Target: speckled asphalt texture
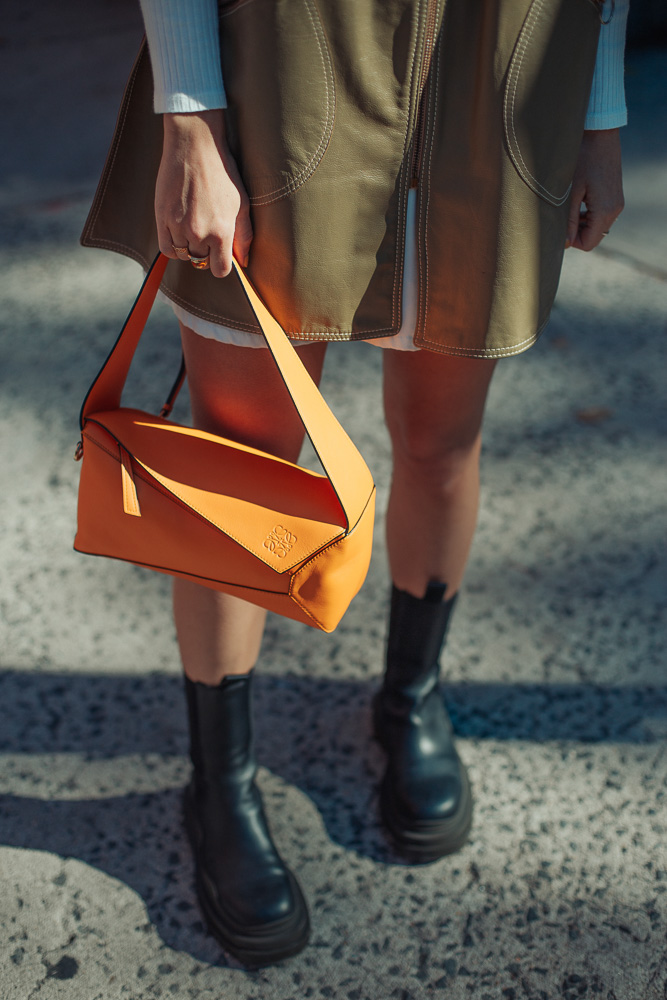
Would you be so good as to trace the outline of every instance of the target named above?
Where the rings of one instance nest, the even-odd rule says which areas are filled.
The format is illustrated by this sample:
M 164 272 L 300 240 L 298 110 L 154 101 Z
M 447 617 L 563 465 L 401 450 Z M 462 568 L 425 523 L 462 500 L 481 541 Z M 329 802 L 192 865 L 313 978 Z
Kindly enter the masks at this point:
M 332 637 L 272 617 L 262 651 L 256 706 L 261 782 L 277 842 L 304 885 L 312 909 L 313 939 L 305 952 L 280 966 L 249 974 L 227 959 L 203 926 L 194 895 L 192 862 L 180 820 L 180 794 L 188 773 L 184 709 L 167 579 L 128 566 L 79 556 L 71 551 L 79 467 L 73 461 L 79 405 L 137 290 L 141 272 L 132 262 L 76 245 L 140 31 L 133 2 L 51 4 L 43 1 L 8 9 L 1 26 L 4 139 L 0 151 L 2 532 L 0 718 L 0 997 L 4 1000 L 196 998 L 203 1000 L 425 1000 L 434 996 L 462 1000 L 663 1000 L 667 995 L 667 689 L 665 685 L 665 328 L 667 316 L 666 71 L 664 52 L 633 53 L 628 61 L 627 212 L 596 255 L 569 254 L 552 322 L 537 348 L 500 364 L 489 400 L 479 527 L 445 662 L 448 701 L 474 785 L 477 806 L 471 842 L 457 855 L 422 868 L 403 864 L 386 843 L 375 809 L 382 756 L 370 738 L 369 705 L 381 668 L 387 586 L 381 521 L 391 469 L 380 404 L 381 352 L 364 344 L 331 348 L 323 391 L 370 461 L 380 491 L 376 551 L 367 584 Z M 128 393 L 142 406 L 158 406 L 179 354 L 173 318 L 166 306 L 157 309 Z

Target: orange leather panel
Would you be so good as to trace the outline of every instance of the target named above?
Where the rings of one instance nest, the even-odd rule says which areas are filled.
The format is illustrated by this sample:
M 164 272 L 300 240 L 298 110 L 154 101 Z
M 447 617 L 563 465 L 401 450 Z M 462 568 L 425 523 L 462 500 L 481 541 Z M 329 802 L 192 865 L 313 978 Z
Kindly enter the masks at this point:
M 134 409 L 119 407 L 123 386 L 167 261 L 159 255 L 108 359 L 88 393 L 82 409 L 83 464 L 79 491 L 78 528 L 74 546 L 78 551 L 122 559 L 221 590 L 326 631 L 333 630 L 365 578 L 371 553 L 375 488 L 365 462 L 324 401 L 283 331 L 269 314 L 235 262 L 236 269 L 275 361 L 327 475 L 315 473 L 247 446 Z

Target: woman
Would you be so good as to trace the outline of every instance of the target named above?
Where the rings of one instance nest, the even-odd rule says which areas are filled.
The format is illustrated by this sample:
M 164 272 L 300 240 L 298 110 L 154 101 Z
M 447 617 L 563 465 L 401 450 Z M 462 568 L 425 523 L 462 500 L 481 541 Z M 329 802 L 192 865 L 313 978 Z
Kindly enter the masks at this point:
M 364 339 L 384 348 L 384 410 L 393 448 L 393 479 L 385 523 L 392 589 L 385 678 L 374 704 L 374 728 L 388 758 L 380 792 L 381 816 L 398 849 L 412 860 L 431 861 L 463 846 L 470 827 L 473 800 L 439 687 L 439 660 L 471 543 L 477 512 L 482 415 L 496 360 L 529 347 L 545 324 L 559 276 L 563 244 L 589 251 L 599 243 L 623 207 L 618 127 L 625 123 L 621 76 L 626 7 L 618 0 L 612 21 L 595 0 L 492 0 L 482 5 L 438 0 L 325 0 L 259 0 L 221 4 L 220 31 L 229 109 L 222 83 L 216 0 L 142 0 L 154 78 L 155 110 L 163 119 L 163 151 L 156 153 L 154 125 L 134 110 L 146 72 L 135 68 L 107 170 L 84 234 L 84 243 L 118 249 L 146 262 L 155 246 L 180 264 L 165 289 L 179 315 L 195 425 L 296 462 L 304 432 L 276 378 L 273 364 L 244 315 L 229 274 L 234 253 L 292 337 L 313 380 L 319 380 L 328 339 Z M 212 930 L 222 945 L 248 965 L 266 964 L 299 951 L 308 940 L 308 911 L 299 886 L 274 848 L 257 787 L 250 715 L 251 678 L 264 627 L 263 609 L 178 578 L 174 585 L 174 612 L 186 680 L 194 774 L 186 795 L 186 821 L 195 852 L 199 898 Z M 137 216 L 146 217 L 147 160 L 157 169 L 152 236 L 138 234 Z

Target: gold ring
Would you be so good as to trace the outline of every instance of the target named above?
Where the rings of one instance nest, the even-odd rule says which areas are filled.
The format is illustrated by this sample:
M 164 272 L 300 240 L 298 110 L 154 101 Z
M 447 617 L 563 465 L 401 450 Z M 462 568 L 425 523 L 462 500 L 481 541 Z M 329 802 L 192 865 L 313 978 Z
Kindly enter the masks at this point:
M 196 257 L 189 254 L 189 260 L 193 267 L 197 269 L 208 269 L 210 265 L 209 264 L 209 255 L 202 257 Z
M 183 247 L 179 247 L 175 246 L 172 241 L 171 245 L 174 252 L 179 253 L 184 253 L 189 255 L 189 250 L 187 246 Z

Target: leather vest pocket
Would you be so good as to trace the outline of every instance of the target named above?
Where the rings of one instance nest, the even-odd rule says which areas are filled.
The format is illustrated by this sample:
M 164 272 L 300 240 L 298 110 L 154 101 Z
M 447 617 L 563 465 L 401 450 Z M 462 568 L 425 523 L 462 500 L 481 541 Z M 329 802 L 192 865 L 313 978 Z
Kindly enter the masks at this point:
M 333 128 L 335 104 L 334 75 L 326 38 L 314 0 L 222 0 L 219 4 L 222 66 L 228 100 L 227 121 L 230 146 L 236 156 L 251 202 L 256 205 L 265 205 L 284 198 L 304 184 L 316 169 L 326 150 Z
M 522 179 L 539 197 L 556 206 L 561 205 L 567 200 L 580 146 L 594 66 L 599 26 L 599 16 L 591 0 L 532 0 L 515 45 L 505 81 L 503 112 L 505 141 L 511 160 Z

